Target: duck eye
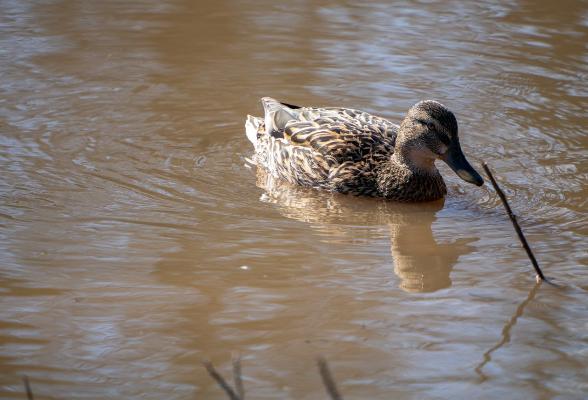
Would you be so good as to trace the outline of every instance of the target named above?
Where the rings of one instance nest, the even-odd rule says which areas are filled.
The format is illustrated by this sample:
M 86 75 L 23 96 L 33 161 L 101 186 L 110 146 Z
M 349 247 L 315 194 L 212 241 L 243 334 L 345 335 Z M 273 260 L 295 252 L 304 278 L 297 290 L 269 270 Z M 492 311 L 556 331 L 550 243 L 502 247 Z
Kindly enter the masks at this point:
M 427 127 L 432 130 L 435 129 L 435 125 L 431 122 L 430 121 L 426 123 Z

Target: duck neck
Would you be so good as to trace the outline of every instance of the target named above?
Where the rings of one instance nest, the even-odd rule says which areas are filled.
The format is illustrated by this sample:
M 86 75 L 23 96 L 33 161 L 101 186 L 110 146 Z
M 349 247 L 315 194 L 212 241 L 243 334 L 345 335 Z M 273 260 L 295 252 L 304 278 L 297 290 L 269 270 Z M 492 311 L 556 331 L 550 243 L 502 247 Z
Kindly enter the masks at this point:
M 394 200 L 407 201 L 430 201 L 442 198 L 446 193 L 446 186 L 439 172 L 434 164 L 434 158 L 426 157 L 426 152 L 418 145 L 414 145 L 410 143 L 405 143 L 401 142 L 397 144 L 393 154 L 387 164 L 381 171 L 379 175 L 378 182 L 379 190 L 383 196 Z

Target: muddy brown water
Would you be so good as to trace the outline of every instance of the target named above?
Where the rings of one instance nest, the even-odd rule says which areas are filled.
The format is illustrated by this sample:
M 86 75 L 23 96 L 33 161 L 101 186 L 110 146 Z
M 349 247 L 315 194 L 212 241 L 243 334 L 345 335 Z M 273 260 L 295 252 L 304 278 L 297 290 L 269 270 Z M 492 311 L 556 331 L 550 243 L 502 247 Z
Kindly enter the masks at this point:
M 229 376 L 231 353 L 241 353 L 248 399 L 326 399 L 315 364 L 316 356 L 325 356 L 345 398 L 370 399 L 478 398 L 495 399 L 580 399 L 588 393 L 588 248 L 587 232 L 588 4 L 581 1 L 429 2 L 239 1 L 0 1 L 0 398 L 24 399 L 22 376 L 28 375 L 37 398 L 48 399 L 225 399 L 200 363 L 207 358 Z M 530 265 L 493 190 L 463 183 L 446 167 L 440 166 L 450 189 L 445 202 L 413 206 L 329 194 L 287 186 L 244 166 L 252 151 L 242 129 L 245 115 L 259 113 L 258 97 L 270 95 L 294 104 L 345 106 L 363 109 L 398 121 L 417 100 L 432 98 L 445 103 L 458 117 L 463 149 L 473 165 L 488 161 L 505 189 L 546 274 L 565 284 L 565 289 L 535 287 Z

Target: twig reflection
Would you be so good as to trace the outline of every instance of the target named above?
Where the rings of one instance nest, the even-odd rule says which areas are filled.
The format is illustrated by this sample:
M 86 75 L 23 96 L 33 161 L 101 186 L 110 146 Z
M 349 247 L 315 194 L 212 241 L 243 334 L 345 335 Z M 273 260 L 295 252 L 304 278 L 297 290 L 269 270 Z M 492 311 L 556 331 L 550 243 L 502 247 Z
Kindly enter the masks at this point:
M 502 339 L 483 354 L 483 360 L 475 369 L 476 373 L 480 376 L 482 382 L 487 381 L 488 376 L 484 374 L 482 370 L 486 364 L 492 361 L 492 353 L 499 349 L 507 343 L 510 342 L 510 333 L 512 329 L 516 324 L 518 319 L 522 316 L 526 307 L 535 297 L 538 290 L 541 285 L 541 281 L 538 281 L 532 288 L 525 300 L 521 302 L 510 319 L 504 326 L 502 330 Z

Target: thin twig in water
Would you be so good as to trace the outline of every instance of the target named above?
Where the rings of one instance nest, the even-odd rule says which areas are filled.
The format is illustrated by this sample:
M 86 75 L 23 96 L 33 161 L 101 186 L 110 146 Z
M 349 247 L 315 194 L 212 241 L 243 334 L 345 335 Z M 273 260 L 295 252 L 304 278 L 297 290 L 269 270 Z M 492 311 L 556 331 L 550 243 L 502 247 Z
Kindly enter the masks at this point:
M 25 375 L 24 377 L 23 375 L 23 380 L 28 400 L 34 400 L 34 398 L 30 384 L 28 377 Z
M 241 361 L 239 356 L 233 356 L 233 378 L 236 391 L 241 400 L 245 400 L 245 394 L 242 380 L 241 365 Z
M 508 202 L 505 195 L 498 185 L 487 164 L 483 163 L 483 168 L 489 177 L 493 187 L 494 187 L 502 202 L 522 244 L 527 254 L 530 259 L 535 270 L 536 271 L 538 280 L 550 282 L 546 279 L 538 264 L 538 263 L 518 223 L 516 216 L 512 211 Z
M 209 374 L 217 383 L 223 390 L 231 400 L 242 400 L 239 395 L 235 392 L 222 376 L 217 372 L 213 365 L 210 361 L 204 361 L 203 364 Z
M 339 393 L 336 386 L 329 369 L 327 362 L 323 357 L 319 357 L 317 361 L 318 366 L 322 381 L 329 395 L 332 400 L 342 400 L 342 396 Z

